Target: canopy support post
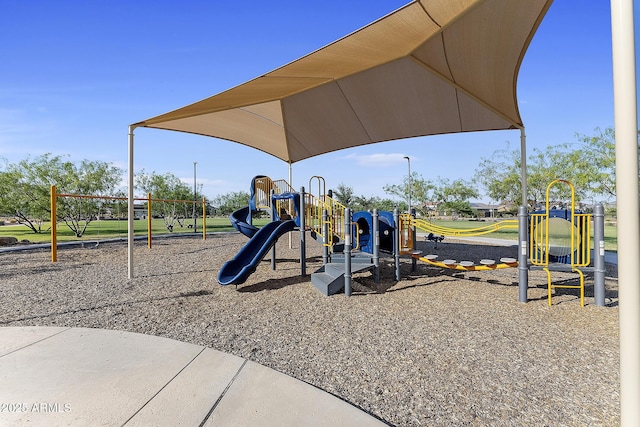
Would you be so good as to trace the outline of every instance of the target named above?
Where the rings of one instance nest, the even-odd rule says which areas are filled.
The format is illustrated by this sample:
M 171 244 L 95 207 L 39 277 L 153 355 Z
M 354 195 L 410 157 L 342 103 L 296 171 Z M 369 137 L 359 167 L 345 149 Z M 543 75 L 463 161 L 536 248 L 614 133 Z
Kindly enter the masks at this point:
M 293 189 L 292 174 L 292 163 L 290 162 L 287 164 L 289 165 L 288 176 L 288 183 L 291 189 Z M 292 233 L 288 233 L 289 245 L 289 249 L 292 249 L 293 245 L 292 244 Z
M 522 197 L 522 201 L 521 205 L 527 207 L 528 205 L 528 198 L 527 175 L 527 168 L 526 155 L 527 157 L 526 148 L 526 140 L 525 127 L 520 128 L 521 134 L 520 141 L 521 139 L 521 149 L 520 147 L 521 155 L 521 183 Z
M 301 186 L 300 193 L 299 210 L 297 214 L 299 219 L 300 237 L 300 254 L 301 276 L 306 276 L 306 231 L 305 214 L 306 210 L 305 199 L 305 188 Z
M 526 206 L 520 206 L 518 210 L 518 232 L 519 240 L 518 257 L 518 275 L 519 279 L 518 283 L 519 291 L 518 293 L 519 297 L 519 302 L 526 303 L 528 300 L 528 233 L 528 211 Z
M 128 141 L 128 212 L 127 216 L 128 228 L 128 235 L 127 239 L 128 245 L 128 278 L 132 280 L 134 276 L 133 261 L 134 231 L 134 153 L 134 134 L 135 126 L 129 126 Z
M 638 176 L 638 129 L 633 0 L 611 0 L 612 42 L 616 165 L 617 210 L 618 222 L 617 242 L 618 246 L 620 368 L 620 397 L 621 427 L 637 426 L 640 421 L 640 362 L 640 286 L 640 265 L 638 261 L 640 257 L 640 212 Z

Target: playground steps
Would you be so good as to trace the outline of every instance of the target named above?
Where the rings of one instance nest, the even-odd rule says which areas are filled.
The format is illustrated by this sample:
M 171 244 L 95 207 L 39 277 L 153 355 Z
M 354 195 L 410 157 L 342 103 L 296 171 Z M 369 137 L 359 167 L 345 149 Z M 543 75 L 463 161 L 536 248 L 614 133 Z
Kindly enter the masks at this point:
M 332 262 L 326 264 L 315 272 L 311 274 L 311 280 L 313 285 L 326 296 L 329 296 L 337 293 L 344 289 L 344 279 L 345 273 L 344 254 L 332 254 Z M 365 271 L 373 268 L 372 258 L 367 254 L 358 253 L 351 256 L 351 270 L 352 274 L 358 272 Z

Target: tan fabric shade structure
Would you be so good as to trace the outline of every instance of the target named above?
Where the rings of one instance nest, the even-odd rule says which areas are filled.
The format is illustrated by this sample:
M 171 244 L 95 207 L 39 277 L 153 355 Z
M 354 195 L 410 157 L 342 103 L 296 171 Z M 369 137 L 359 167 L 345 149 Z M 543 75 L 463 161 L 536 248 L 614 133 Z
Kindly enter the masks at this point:
M 273 71 L 227 91 L 168 113 L 129 125 L 129 213 L 128 262 L 129 278 L 133 278 L 133 144 L 135 127 L 147 127 L 193 133 L 237 142 L 270 154 L 291 164 L 304 159 L 345 148 L 404 138 L 449 133 L 507 129 L 521 129 L 522 147 L 522 182 L 523 204 L 527 202 L 524 128 L 518 109 L 516 94 L 517 75 L 526 49 L 553 0 L 414 0 L 396 11 L 329 45 Z
M 416 0 L 373 23 L 323 48 L 262 76 L 214 96 L 165 114 L 131 125 L 192 133 L 234 141 L 270 154 L 290 163 L 337 150 L 378 142 L 411 137 L 458 132 L 523 128 L 516 100 L 516 79 L 522 59 L 532 37 L 552 0 Z

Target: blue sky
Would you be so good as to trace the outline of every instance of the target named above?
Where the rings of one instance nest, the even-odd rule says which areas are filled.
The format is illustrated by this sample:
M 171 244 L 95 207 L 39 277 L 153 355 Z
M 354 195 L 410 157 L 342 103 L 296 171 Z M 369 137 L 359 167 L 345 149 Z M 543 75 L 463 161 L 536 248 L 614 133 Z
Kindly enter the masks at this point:
M 209 97 L 274 69 L 323 46 L 404 5 L 405 0 L 325 0 L 321 2 L 281 1 L 168 1 L 164 0 L 40 1 L 0 0 L 0 157 L 12 162 L 48 152 L 69 155 L 72 161 L 101 160 L 126 168 L 128 125 Z M 575 141 L 575 133 L 593 135 L 594 129 L 613 126 L 610 11 L 608 1 L 556 0 L 535 36 L 524 59 L 518 81 L 518 99 L 530 149 Z M 328 188 L 343 183 L 354 188 L 356 194 L 385 196 L 382 185 L 400 183 L 407 172 L 406 156 L 411 157 L 411 169 L 426 178 L 471 179 L 481 159 L 508 145 L 519 147 L 520 131 L 498 131 L 409 139 L 344 150 L 293 164 L 293 187 L 307 186 L 310 176 L 325 176 Z M 210 198 L 232 191 L 248 190 L 251 177 L 262 173 L 275 179 L 287 178 L 289 165 L 271 156 L 230 142 L 174 132 L 140 128 L 136 130 L 136 170 L 170 172 L 193 184 L 193 162 L 197 160 L 197 176 L 205 195 Z

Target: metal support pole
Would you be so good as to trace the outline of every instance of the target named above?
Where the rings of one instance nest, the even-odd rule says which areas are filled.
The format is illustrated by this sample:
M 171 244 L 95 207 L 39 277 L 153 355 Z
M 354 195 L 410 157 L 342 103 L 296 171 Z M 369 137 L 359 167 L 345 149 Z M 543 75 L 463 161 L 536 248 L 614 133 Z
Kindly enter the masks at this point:
M 288 163 L 288 183 L 289 187 L 293 190 L 292 171 L 292 163 Z M 289 249 L 292 249 L 293 245 L 292 244 L 293 240 L 292 235 L 291 233 L 287 233 L 288 235 L 288 239 Z M 302 200 L 301 203 L 303 203 Z
M 151 192 L 148 192 L 147 195 L 147 234 L 148 248 L 151 249 L 152 247 L 152 217 L 153 219 L 152 212 L 152 196 Z
M 205 196 L 202 196 L 202 204 L 203 224 L 203 240 L 206 240 L 206 220 L 207 216 L 206 207 L 206 200 Z
M 598 306 L 605 306 L 605 264 L 604 225 L 604 208 L 602 204 L 596 204 L 594 207 L 594 211 L 593 215 L 594 219 L 594 294 L 595 304 Z
M 345 296 L 351 296 L 351 278 L 352 274 L 351 267 L 351 260 L 352 238 L 352 223 L 351 208 L 345 208 L 345 232 L 344 255 L 345 267 L 344 284 Z
M 306 276 L 306 229 L 305 214 L 306 210 L 305 197 L 305 188 L 301 187 L 300 191 L 299 212 L 298 212 L 300 231 L 300 256 L 301 276 Z
M 269 198 L 271 205 L 270 219 L 273 223 L 276 217 L 276 213 L 275 211 L 276 207 L 274 202 L 273 204 L 273 199 L 274 191 L 272 188 L 269 195 Z M 271 268 L 272 270 L 276 270 L 276 244 L 274 243 L 271 250 Z
M 411 214 L 412 210 L 411 205 L 411 172 L 410 159 L 408 156 L 404 156 L 404 159 L 406 159 L 408 163 L 408 179 L 407 190 L 408 204 L 407 213 Z
M 526 136 L 524 126 L 521 130 L 521 179 L 522 201 L 522 206 L 528 207 L 528 198 L 527 175 L 527 169 Z
M 323 247 L 323 265 L 326 265 L 329 261 L 329 222 L 328 224 L 329 217 L 327 209 L 323 209 L 322 214 L 322 225 Z
M 400 233 L 401 233 L 399 221 L 399 213 L 398 208 L 395 208 L 393 213 L 394 225 L 393 248 L 394 253 L 395 273 L 395 280 L 399 282 L 401 278 L 400 271 Z
M 412 250 L 416 250 L 417 248 L 417 230 L 416 226 L 412 226 Z M 415 272 L 417 268 L 417 259 L 413 257 L 412 258 L 412 272 Z M 410 214 L 411 212 L 411 218 L 415 220 L 416 214 L 416 213 L 415 209 L 411 209 Z
M 519 238 L 518 258 L 519 288 L 519 302 L 527 303 L 528 299 L 528 246 L 528 214 L 526 206 L 520 206 L 518 210 Z
M 380 272 L 379 251 L 380 247 L 379 230 L 379 214 L 377 209 L 374 209 L 372 215 L 372 224 L 373 246 L 373 257 L 374 271 L 373 269 L 374 281 L 375 283 L 379 283 L 380 279 Z
M 56 206 L 57 198 L 57 190 L 55 185 L 51 185 L 50 190 L 51 229 L 51 262 L 57 262 L 57 210 Z
M 621 427 L 628 427 L 640 425 L 640 351 L 640 270 L 640 211 L 638 177 L 638 133 L 634 22 L 634 0 L 611 0 L 614 107 L 614 127 L 615 131 L 618 234 L 619 322 L 620 334 L 620 389 Z
M 128 278 L 131 279 L 134 277 L 134 263 L 133 258 L 134 236 L 134 132 L 135 126 L 129 126 L 128 143 L 128 212 L 127 216 L 128 228 L 128 235 L 127 239 L 128 245 L 127 251 L 128 255 Z
M 194 166 L 194 172 L 193 193 L 193 211 L 192 215 L 193 219 L 193 232 L 196 233 L 197 231 L 197 225 L 196 202 L 197 198 L 196 173 L 196 168 L 197 162 L 193 162 Z

